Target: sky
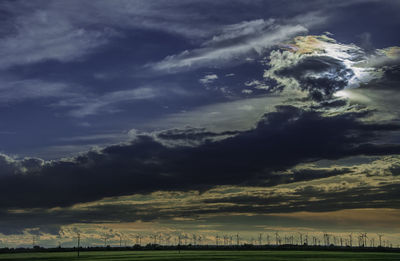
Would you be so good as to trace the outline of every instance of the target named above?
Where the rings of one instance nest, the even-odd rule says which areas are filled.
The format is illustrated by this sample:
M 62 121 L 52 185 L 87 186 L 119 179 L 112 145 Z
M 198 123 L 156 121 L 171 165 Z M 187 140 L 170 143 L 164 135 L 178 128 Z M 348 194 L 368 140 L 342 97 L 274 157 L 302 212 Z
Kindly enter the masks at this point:
M 370 245 L 381 233 L 386 244 L 400 244 L 400 43 L 400 0 L 306 0 L 252 0 L 186 0 L 72 0 L 36 1 L 2 0 L 0 7 L 0 247 L 73 246 L 79 232 L 84 246 L 111 244 L 118 245 L 121 237 L 126 244 L 133 245 L 140 234 L 146 244 L 155 236 L 171 241 L 180 235 L 190 241 L 193 235 L 202 236 L 203 243 L 214 244 L 217 237 L 240 235 L 242 242 L 252 242 L 261 232 L 264 240 L 275 235 L 307 235 L 322 238 L 324 232 L 348 242 L 349 236 L 367 232 Z

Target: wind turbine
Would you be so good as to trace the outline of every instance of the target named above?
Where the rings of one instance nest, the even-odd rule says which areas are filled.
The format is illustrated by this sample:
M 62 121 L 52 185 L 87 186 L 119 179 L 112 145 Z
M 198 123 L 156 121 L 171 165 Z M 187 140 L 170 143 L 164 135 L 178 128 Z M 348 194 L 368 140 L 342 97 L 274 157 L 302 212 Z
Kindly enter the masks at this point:
M 120 247 L 122 247 L 122 236 L 123 235 L 119 234 L 120 242 Z
M 250 242 L 251 245 L 253 245 L 254 241 L 254 239 L 255 238 L 251 237 Z
M 155 246 L 156 242 L 156 235 L 149 235 L 150 241 L 151 243 L 152 241 Z
M 313 245 L 316 246 L 317 244 L 317 237 L 315 236 L 313 236 Z
M 77 252 L 78 258 L 80 255 L 80 234 L 81 233 L 77 232 Z
M 178 238 L 178 246 L 182 245 L 181 244 L 181 236 L 179 233 Z
M 192 235 L 193 241 L 193 245 L 196 246 L 197 244 L 197 238 L 196 234 L 194 234 Z
M 297 232 L 299 233 L 300 245 L 304 244 L 303 243 L 303 237 L 302 239 L 303 235 L 301 232 Z
M 228 236 L 227 235 L 223 235 L 223 241 L 224 243 L 222 244 L 226 246 L 228 241 Z
M 203 239 L 202 235 L 199 235 L 197 239 L 198 241 L 198 245 L 202 245 L 202 239 Z
M 108 246 L 107 245 L 107 237 L 105 234 L 103 238 L 104 240 L 104 247 Z
M 276 245 L 280 245 L 278 244 L 280 240 L 280 238 L 278 232 L 275 232 Z
M 142 235 L 138 234 L 136 236 L 135 234 L 136 244 L 137 245 L 141 245 L 141 236 Z
M 379 240 L 379 247 L 382 247 L 382 240 L 383 234 L 378 234 Z
M 58 247 L 61 248 L 61 236 L 60 232 L 57 236 L 58 242 Z
M 352 233 L 350 233 L 349 236 L 349 246 L 352 247 Z
M 166 237 L 166 241 L 167 245 L 171 245 L 170 244 L 171 235 L 169 235 Z

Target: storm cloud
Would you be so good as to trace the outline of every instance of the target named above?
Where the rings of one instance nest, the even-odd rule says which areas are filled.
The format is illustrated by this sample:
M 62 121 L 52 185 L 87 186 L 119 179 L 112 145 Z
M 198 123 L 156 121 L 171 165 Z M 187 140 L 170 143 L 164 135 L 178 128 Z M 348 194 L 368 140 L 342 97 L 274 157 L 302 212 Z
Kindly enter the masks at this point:
M 362 123 L 357 119 L 363 114 L 353 112 L 325 118 L 318 112 L 304 110 L 291 106 L 279 106 L 277 110 L 266 115 L 259 123 L 256 128 L 219 141 L 206 141 L 201 145 L 194 147 L 181 146 L 173 147 L 166 147 L 149 136 L 139 136 L 131 144 L 114 145 L 99 151 L 92 151 L 67 161 L 63 160 L 48 162 L 38 169 L 27 170 L 24 174 L 3 175 L 0 184 L 1 196 L 9 199 L 0 203 L 1 209 L 14 208 L 47 208 L 59 206 L 69 206 L 76 203 L 94 201 L 104 197 L 117 196 L 139 193 L 148 193 L 160 190 L 204 190 L 220 185 L 235 185 L 249 183 L 258 183 L 269 178 L 271 171 L 287 169 L 301 162 L 312 161 L 320 159 L 334 159 L 354 155 L 370 155 L 393 154 L 400 152 L 400 146 L 396 144 L 389 145 L 372 143 L 381 135 L 387 132 L 399 130 L 400 126 L 393 124 L 370 124 Z M 176 139 L 179 135 L 184 140 L 187 134 L 178 132 L 170 136 Z

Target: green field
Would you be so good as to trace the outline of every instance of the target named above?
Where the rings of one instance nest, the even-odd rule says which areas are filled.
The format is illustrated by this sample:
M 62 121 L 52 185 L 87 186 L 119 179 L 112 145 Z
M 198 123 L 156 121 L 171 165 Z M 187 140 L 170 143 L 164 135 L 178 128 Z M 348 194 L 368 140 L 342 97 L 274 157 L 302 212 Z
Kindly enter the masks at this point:
M 111 251 L 109 252 L 83 252 L 79 258 L 76 253 L 71 252 L 53 253 L 32 253 L 0 254 L 0 260 L 50 260 L 54 261 L 69 260 L 115 260 L 119 261 L 142 260 L 229 260 L 361 260 L 400 260 L 400 253 L 348 252 L 308 251 L 181 251 L 180 255 L 177 251 Z

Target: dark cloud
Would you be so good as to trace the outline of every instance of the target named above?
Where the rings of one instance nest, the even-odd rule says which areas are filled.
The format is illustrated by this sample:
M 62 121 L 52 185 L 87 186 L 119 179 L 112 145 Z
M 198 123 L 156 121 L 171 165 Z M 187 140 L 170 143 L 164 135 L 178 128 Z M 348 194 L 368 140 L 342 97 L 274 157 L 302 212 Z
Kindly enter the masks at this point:
M 215 132 L 209 131 L 204 128 L 199 128 L 188 127 L 181 129 L 176 129 L 178 128 L 166 130 L 157 133 L 156 140 L 161 141 L 161 143 L 167 146 L 197 146 L 201 144 L 211 142 L 233 136 L 240 133 L 240 131 L 231 131 Z
M 265 180 L 263 186 L 271 186 L 281 184 L 285 184 L 304 181 L 319 179 L 340 175 L 353 172 L 352 168 L 341 168 L 337 169 L 336 168 L 332 169 L 300 169 L 292 171 L 288 174 L 277 173 L 276 175 L 272 175 Z
M 22 160 L 15 160 L 6 155 L 0 154 L 0 176 L 7 176 L 27 173 L 40 170 L 44 163 L 44 161 L 40 159 L 34 158 L 26 158 Z
M 390 173 L 394 176 L 400 176 L 400 164 L 395 164 L 397 165 L 393 165 L 390 169 Z
M 347 101 L 342 99 L 330 99 L 332 100 L 323 101 L 318 104 L 319 105 L 311 106 L 312 109 L 322 109 L 333 108 L 345 106 L 347 103 Z
M 345 209 L 372 208 L 400 208 L 400 202 L 398 198 L 400 191 L 399 184 L 391 184 L 393 185 L 356 187 L 343 189 L 327 189 L 322 186 L 305 186 L 294 190 L 290 193 L 263 194 L 255 195 L 243 195 L 231 197 L 225 197 L 203 200 L 207 204 L 217 204 L 221 206 L 218 212 L 253 213 L 263 214 L 276 213 L 289 213 L 302 211 L 319 212 L 335 211 Z
M 193 189 L 204 190 L 218 185 L 255 183 L 259 184 L 271 177 L 271 171 L 283 170 L 302 162 L 324 159 L 335 159 L 352 155 L 376 155 L 400 153 L 400 145 L 378 145 L 371 142 L 385 131 L 399 130 L 399 126 L 391 124 L 378 125 L 362 123 L 356 119 L 365 113 L 349 113 L 325 118 L 319 112 L 307 111 L 291 106 L 278 106 L 276 112 L 268 113 L 255 129 L 243 132 L 233 137 L 218 141 L 205 143 L 196 147 L 178 146 L 168 148 L 147 135 L 139 135 L 136 140 L 129 144 L 111 146 L 99 151 L 92 151 L 68 161 L 61 160 L 46 163 L 42 168 L 30 170 L 23 174 L 1 176 L 0 196 L 8 199 L 0 202 L 1 209 L 14 208 L 46 208 L 58 206 L 68 206 L 75 203 L 94 201 L 104 197 L 125 195 L 137 193 L 147 193 L 160 190 L 186 190 Z M 307 176 L 297 172 L 293 178 L 300 180 L 318 178 L 318 175 Z M 186 133 L 173 133 L 174 140 L 180 135 L 185 139 Z
M 386 68 L 384 76 L 385 76 L 386 83 L 388 83 L 388 86 L 392 86 L 394 88 L 398 88 L 398 85 L 397 85 L 400 80 L 400 62 L 398 59 L 393 61 L 394 66 L 387 68 Z
M 338 189 L 315 185 L 302 186 L 289 192 L 272 191 L 263 193 L 259 192 L 253 193 L 244 189 L 243 193 L 232 196 L 221 194 L 216 197 L 199 197 L 185 202 L 185 204 L 169 205 L 164 202 L 154 202 L 144 205 L 136 201 L 129 204 L 124 203 L 98 204 L 74 209 L 68 208 L 55 209 L 50 211 L 44 211 L 40 209 L 29 210 L 24 213 L 0 213 L 0 225 L 4 234 L 10 234 L 21 233 L 26 227 L 35 227 L 46 233 L 57 234 L 60 227 L 65 224 L 82 223 L 104 223 L 115 222 L 156 221 L 169 220 L 176 217 L 185 217 L 203 219 L 210 215 L 228 215 L 232 213 L 239 214 L 249 213 L 263 215 L 277 213 L 290 213 L 303 211 L 312 212 L 326 212 L 346 209 L 385 208 L 400 208 L 400 202 L 398 198 L 400 190 L 400 184 L 393 184 L 389 185 L 356 187 L 343 187 Z
M 302 90 L 306 90 L 310 93 L 310 97 L 318 101 L 324 100 L 332 97 L 334 93 L 345 88 L 348 84 L 350 78 L 354 76 L 354 72 L 350 69 L 341 61 L 328 56 L 310 56 L 304 58 L 291 67 L 285 68 L 275 72 L 279 77 L 293 77 L 298 81 Z

